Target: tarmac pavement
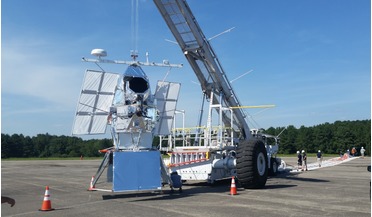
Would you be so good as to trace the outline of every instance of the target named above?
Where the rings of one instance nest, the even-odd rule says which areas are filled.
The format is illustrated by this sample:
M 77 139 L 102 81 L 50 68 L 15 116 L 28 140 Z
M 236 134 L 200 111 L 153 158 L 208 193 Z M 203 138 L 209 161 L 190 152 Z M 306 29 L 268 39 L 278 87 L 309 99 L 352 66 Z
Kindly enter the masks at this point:
M 166 185 L 163 192 L 117 193 L 94 191 L 87 191 L 91 178 L 95 173 L 101 161 L 96 160 L 18 161 L 1 161 L 1 194 L 15 199 L 17 203 L 12 207 L 8 204 L 1 204 L 1 216 L 80 216 L 140 216 L 149 217 L 198 216 L 202 217 L 235 216 L 336 216 L 371 216 L 370 184 L 371 178 L 371 173 L 367 171 L 367 166 L 371 164 L 371 158 L 357 159 L 334 166 L 304 172 L 292 173 L 282 173 L 275 177 L 269 178 L 264 189 L 251 190 L 238 188 L 238 195 L 233 196 L 229 195 L 231 180 L 220 181 L 211 186 L 203 182 L 184 183 L 182 194 L 176 191 L 172 194 Z M 43 200 L 46 186 L 49 186 L 50 199 L 53 211 L 44 212 L 38 211 L 41 207 Z M 290 165 L 296 165 L 296 158 L 282 158 Z M 316 159 L 308 159 L 310 163 Z M 98 182 L 96 188 L 100 187 Z

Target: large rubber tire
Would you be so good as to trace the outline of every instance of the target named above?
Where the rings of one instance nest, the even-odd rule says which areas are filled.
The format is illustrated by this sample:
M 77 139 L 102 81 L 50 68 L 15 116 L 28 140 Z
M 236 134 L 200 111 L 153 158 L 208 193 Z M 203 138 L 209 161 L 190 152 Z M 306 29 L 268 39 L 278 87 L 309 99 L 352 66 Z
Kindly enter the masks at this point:
M 236 161 L 237 177 L 242 187 L 247 188 L 252 188 L 256 189 L 260 188 L 264 188 L 267 180 L 268 172 L 268 165 L 267 154 L 266 149 L 263 142 L 259 140 L 250 140 L 248 141 L 241 141 L 237 149 L 237 157 Z
M 271 158 L 270 161 L 271 159 L 271 166 L 269 170 L 269 175 L 272 176 L 276 176 L 278 173 L 278 163 L 277 163 L 275 158 Z

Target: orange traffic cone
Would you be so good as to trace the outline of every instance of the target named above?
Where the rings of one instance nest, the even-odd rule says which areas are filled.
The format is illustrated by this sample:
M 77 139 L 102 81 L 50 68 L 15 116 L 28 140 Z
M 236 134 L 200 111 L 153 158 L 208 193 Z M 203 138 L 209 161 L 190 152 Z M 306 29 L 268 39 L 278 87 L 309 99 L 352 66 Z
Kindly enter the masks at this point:
M 95 186 L 93 185 L 94 177 L 93 175 L 90 183 L 90 186 L 88 190 L 89 191 L 95 191 Z
M 49 187 L 47 185 L 46 188 L 44 198 L 41 209 L 38 210 L 41 211 L 50 211 L 55 209 L 52 209 L 51 204 L 49 191 Z
M 232 178 L 230 192 L 231 195 L 237 195 L 237 191 L 235 183 L 235 177 L 233 176 Z

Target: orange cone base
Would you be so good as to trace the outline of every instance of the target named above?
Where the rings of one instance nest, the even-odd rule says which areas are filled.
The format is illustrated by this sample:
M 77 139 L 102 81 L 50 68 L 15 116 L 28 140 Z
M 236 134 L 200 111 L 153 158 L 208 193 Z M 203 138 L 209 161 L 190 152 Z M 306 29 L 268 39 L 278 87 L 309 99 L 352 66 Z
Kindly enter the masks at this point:
M 49 186 L 46 186 L 45 194 L 44 195 L 44 199 L 42 203 L 41 209 L 38 210 L 40 211 L 51 211 L 55 209 L 52 209 L 51 204 L 49 190 Z
M 235 196 L 233 195 L 238 195 L 237 191 L 235 190 L 231 190 L 230 193 L 230 195 Z
M 235 182 L 235 177 L 232 177 L 231 185 L 230 190 L 230 195 L 237 195 L 237 190 Z
M 52 207 L 51 209 L 45 210 L 39 209 L 39 211 L 53 211 L 54 209 Z
M 49 201 L 44 201 L 40 210 L 39 208 L 39 211 L 51 211 L 55 209 L 51 208 L 51 202 Z

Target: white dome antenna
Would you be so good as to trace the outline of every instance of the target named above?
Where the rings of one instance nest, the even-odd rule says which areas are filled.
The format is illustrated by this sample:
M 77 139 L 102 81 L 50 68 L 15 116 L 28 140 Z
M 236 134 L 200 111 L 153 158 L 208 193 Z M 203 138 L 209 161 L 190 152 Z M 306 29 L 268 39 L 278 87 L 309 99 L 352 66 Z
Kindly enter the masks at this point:
M 101 57 L 105 57 L 107 56 L 107 52 L 103 49 L 94 49 L 91 51 L 91 55 L 98 57 L 100 59 Z

